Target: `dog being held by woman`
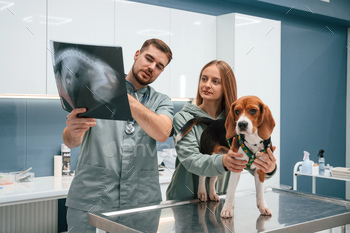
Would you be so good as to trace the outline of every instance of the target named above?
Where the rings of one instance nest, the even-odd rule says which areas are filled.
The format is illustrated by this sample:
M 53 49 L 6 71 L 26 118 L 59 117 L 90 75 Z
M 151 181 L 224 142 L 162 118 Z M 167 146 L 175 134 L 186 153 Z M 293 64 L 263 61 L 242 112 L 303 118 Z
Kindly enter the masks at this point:
M 268 106 L 263 103 L 260 98 L 253 96 L 245 96 L 240 98 L 231 105 L 230 111 L 226 119 L 214 120 L 203 117 L 196 117 L 187 122 L 177 135 L 175 141 L 177 142 L 191 130 L 194 125 L 199 124 L 207 125 L 201 136 L 201 153 L 208 154 L 220 153 L 222 154 L 226 153 L 230 150 L 240 153 L 244 155 L 243 160 L 247 160 L 247 170 L 254 175 L 257 195 L 257 206 L 262 215 L 272 215 L 271 211 L 267 205 L 264 198 L 264 190 L 263 186 L 265 178 L 265 173 L 256 167 L 253 163 L 256 158 L 261 156 L 261 153 L 266 153 L 266 149 L 269 148 L 272 150 L 271 135 L 275 125 L 274 119 Z M 231 172 L 226 196 L 226 200 L 221 213 L 221 217 L 230 219 L 233 215 L 235 191 L 240 177 L 240 173 Z M 205 186 L 205 181 L 206 177 L 201 176 L 199 179 L 198 194 L 199 199 L 206 200 L 207 194 Z M 215 184 L 217 177 L 210 177 L 209 196 L 210 200 L 219 201 L 219 198 L 215 190 Z

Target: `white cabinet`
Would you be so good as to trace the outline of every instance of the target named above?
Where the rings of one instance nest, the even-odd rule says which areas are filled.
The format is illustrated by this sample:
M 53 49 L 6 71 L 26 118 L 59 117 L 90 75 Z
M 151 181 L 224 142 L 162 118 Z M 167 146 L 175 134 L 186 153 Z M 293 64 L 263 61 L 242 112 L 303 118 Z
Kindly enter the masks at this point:
M 28 2 L 0 3 L 0 22 L 7 22 L 9 26 L 0 28 L 1 43 L 0 48 L 3 54 L 0 58 L 1 75 L 0 80 L 0 93 L 19 94 L 41 94 L 58 95 L 52 65 L 50 40 L 75 43 L 106 45 L 119 45 L 123 47 L 124 67 L 126 74 L 131 69 L 135 52 L 140 49 L 144 41 L 151 38 L 159 38 L 169 45 L 173 52 L 174 59 L 165 70 L 152 85 L 156 90 L 173 97 L 195 97 L 197 91 L 198 79 L 201 68 L 208 62 L 216 58 L 216 17 L 212 16 L 151 5 L 127 1 L 92 0 L 84 1 L 33 0 Z
M 201 68 L 209 61 L 215 59 L 216 55 L 216 17 L 208 15 L 143 4 L 125 1 L 115 2 L 115 44 L 123 47 L 125 73 L 128 73 L 134 61 L 133 57 L 135 53 L 141 46 L 144 41 L 151 38 L 157 38 L 162 40 L 169 45 L 173 53 L 173 59 L 156 81 L 150 85 L 156 89 L 156 90 L 171 97 L 180 97 L 184 98 L 195 97 L 197 91 L 198 79 Z
M 171 32 L 170 45 L 173 52 L 173 60 L 170 67 L 170 97 L 189 98 L 193 98 L 196 96 L 199 77 L 200 72 L 203 66 L 210 61 L 216 59 L 216 17 L 208 15 L 172 9 L 171 12 Z
M 0 60 L 0 93 L 23 94 L 21 93 L 32 94 L 46 94 L 46 77 L 45 68 L 46 50 L 45 46 L 46 34 L 46 27 L 45 23 L 46 17 L 46 0 L 40 0 L 18 1 L 6 1 L 0 2 L 0 20 L 1 24 L 0 31 L 0 49 L 1 53 Z
M 32 0 L 21 2 L 17 1 L 0 3 L 0 20 L 9 25 L 0 29 L 0 50 L 2 54 L 0 58 L 0 93 L 21 94 L 49 94 L 57 95 L 57 91 L 52 66 L 50 40 L 77 43 L 107 45 L 119 45 L 123 47 L 124 65 L 125 73 L 129 72 L 134 61 L 133 56 L 147 38 L 159 38 L 169 45 L 173 52 L 173 60 L 165 70 L 152 85 L 156 90 L 172 97 L 192 98 L 196 96 L 200 71 L 205 64 L 214 59 L 221 59 L 227 61 L 230 65 L 235 66 L 234 70 L 237 77 L 239 97 L 254 89 L 254 94 L 263 96 L 267 93 L 274 93 L 279 87 L 280 66 L 269 62 L 280 56 L 280 22 L 239 14 L 230 14 L 219 17 L 128 1 L 90 0 L 84 1 Z M 273 95 L 267 95 L 266 101 L 278 99 Z M 266 85 L 265 90 L 259 87 Z
M 228 62 L 233 68 L 237 83 L 238 97 L 249 95 L 255 95 L 261 98 L 264 103 L 268 105 L 273 115 L 276 124 L 272 136 L 272 142 L 276 149 L 274 153 L 278 165 L 280 160 L 280 106 L 281 92 L 280 87 L 281 83 L 280 78 L 281 68 L 281 22 L 279 21 L 235 13 L 218 16 L 217 23 L 217 58 Z M 267 181 L 267 185 L 279 185 L 279 169 L 271 179 Z M 253 181 L 250 185 L 254 187 Z
M 107 45 L 114 45 L 114 2 L 106 0 L 79 0 L 75 1 L 61 0 L 50 0 L 48 3 L 48 32 L 47 30 L 48 37 L 47 46 L 50 50 L 50 40 L 55 40 L 65 42 L 90 44 Z M 51 51 L 47 50 L 47 94 L 57 94 L 57 92 L 52 65 L 51 55 Z
M 121 45 L 123 49 L 124 65 L 126 75 L 130 70 L 134 61 L 135 52 L 140 49 L 145 40 L 152 38 L 157 38 L 162 40 L 169 45 L 170 39 L 170 9 L 168 8 L 126 1 L 115 1 L 115 45 Z M 169 67 L 167 67 L 152 85 L 159 92 L 169 95 Z

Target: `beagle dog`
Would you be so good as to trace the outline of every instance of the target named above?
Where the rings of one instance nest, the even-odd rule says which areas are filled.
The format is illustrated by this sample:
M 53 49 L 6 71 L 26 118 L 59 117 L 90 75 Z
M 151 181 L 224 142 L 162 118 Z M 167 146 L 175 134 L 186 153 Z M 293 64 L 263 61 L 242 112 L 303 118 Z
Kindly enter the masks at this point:
M 267 205 L 264 198 L 264 191 L 263 186 L 265 178 L 265 173 L 254 166 L 253 162 L 256 158 L 261 156 L 261 152 L 265 152 L 268 147 L 272 148 L 271 138 L 270 137 L 275 126 L 275 122 L 268 106 L 263 103 L 257 96 L 245 96 L 240 98 L 232 104 L 226 119 L 215 120 L 203 117 L 197 117 L 192 119 L 186 123 L 176 136 L 175 143 L 176 143 L 191 130 L 194 125 L 199 124 L 207 125 L 201 136 L 200 142 L 201 146 L 201 153 L 206 154 L 226 154 L 230 149 L 245 156 L 241 159 L 247 161 L 247 170 L 254 174 L 257 200 L 257 206 L 262 215 L 272 215 L 271 211 Z M 240 173 L 231 172 L 227 191 L 225 203 L 221 212 L 221 217 L 230 219 L 233 215 L 235 192 L 240 177 Z M 207 194 L 205 186 L 205 181 L 206 177 L 200 176 L 197 197 L 202 201 L 207 201 Z M 218 177 L 210 177 L 209 190 L 209 199 L 215 201 L 219 201 L 219 197 L 216 193 L 215 188 L 215 183 Z

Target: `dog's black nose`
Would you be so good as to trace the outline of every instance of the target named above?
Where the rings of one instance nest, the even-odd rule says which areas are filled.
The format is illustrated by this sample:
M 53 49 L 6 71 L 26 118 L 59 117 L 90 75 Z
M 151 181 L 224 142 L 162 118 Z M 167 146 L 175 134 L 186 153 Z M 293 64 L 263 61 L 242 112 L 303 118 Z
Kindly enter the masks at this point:
M 249 124 L 245 121 L 241 121 L 243 122 L 239 122 L 238 125 L 238 126 L 241 131 L 247 130 L 246 129 L 248 125 Z

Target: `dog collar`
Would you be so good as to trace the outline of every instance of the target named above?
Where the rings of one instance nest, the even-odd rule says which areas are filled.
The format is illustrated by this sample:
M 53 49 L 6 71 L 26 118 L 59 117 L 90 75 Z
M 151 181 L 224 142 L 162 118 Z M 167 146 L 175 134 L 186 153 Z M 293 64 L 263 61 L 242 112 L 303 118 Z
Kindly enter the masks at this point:
M 226 139 L 227 143 L 229 147 L 230 149 L 231 147 L 233 138 L 228 139 L 227 137 Z
M 240 146 L 247 155 L 249 158 L 248 162 L 247 163 L 247 168 L 245 169 L 249 169 L 252 164 L 256 158 L 256 155 L 251 152 L 246 146 L 244 143 L 244 135 L 240 135 L 242 134 L 238 135 L 237 135 Z M 269 138 L 268 140 L 264 140 L 264 148 L 261 152 L 267 153 L 267 151 L 266 149 L 270 144 L 271 139 Z

